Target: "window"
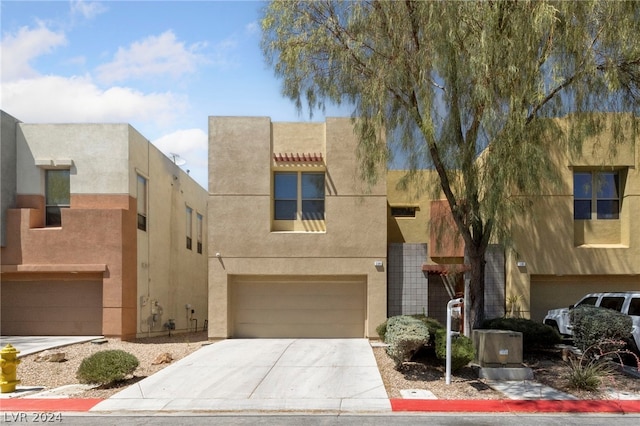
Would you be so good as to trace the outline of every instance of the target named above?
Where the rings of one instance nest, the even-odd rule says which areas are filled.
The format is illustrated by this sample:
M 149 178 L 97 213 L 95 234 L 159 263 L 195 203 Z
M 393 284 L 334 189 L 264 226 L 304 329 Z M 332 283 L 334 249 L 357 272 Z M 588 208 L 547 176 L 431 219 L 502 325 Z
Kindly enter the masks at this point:
M 610 172 L 574 172 L 574 220 L 580 220 L 603 219 L 619 219 L 620 205 L 620 180 L 618 171 Z
M 636 297 L 635 297 L 630 300 L 630 302 L 628 310 L 628 315 L 640 316 L 640 298 Z
M 137 177 L 137 226 L 139 230 L 146 231 L 147 229 L 147 179 L 139 175 Z
M 624 297 L 603 297 L 600 304 L 600 307 L 615 310 L 619 312 L 621 311 L 623 303 L 624 303 L 625 299 Z
M 187 206 L 186 209 L 186 248 L 190 250 L 192 249 L 192 212 L 193 212 L 192 208 L 191 208 Z
M 203 217 L 202 215 L 198 213 L 197 216 L 197 253 L 202 254 L 203 250 Z
M 324 173 L 311 172 L 276 172 L 274 175 L 274 220 L 324 220 L 325 206 L 325 177 Z
M 415 218 L 416 214 L 416 207 L 391 207 L 391 215 L 394 217 L 411 218 Z
M 62 225 L 61 216 L 61 208 L 70 208 L 70 170 L 67 169 L 63 170 L 45 170 L 45 196 L 46 226 L 51 227 L 59 227 Z

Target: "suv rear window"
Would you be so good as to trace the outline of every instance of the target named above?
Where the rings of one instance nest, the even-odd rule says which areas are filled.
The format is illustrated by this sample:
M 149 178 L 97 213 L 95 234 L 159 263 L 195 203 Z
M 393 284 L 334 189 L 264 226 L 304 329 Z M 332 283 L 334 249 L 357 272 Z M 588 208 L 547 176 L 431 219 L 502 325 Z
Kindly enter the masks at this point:
M 623 303 L 624 303 L 624 297 L 603 297 L 599 307 L 615 310 L 619 312 L 621 311 Z
M 631 315 L 640 316 L 640 298 L 635 297 L 630 300 L 630 302 L 628 310 L 628 315 Z
M 595 305 L 598 298 L 596 297 L 588 297 L 576 304 L 576 306 L 589 305 L 593 306 Z

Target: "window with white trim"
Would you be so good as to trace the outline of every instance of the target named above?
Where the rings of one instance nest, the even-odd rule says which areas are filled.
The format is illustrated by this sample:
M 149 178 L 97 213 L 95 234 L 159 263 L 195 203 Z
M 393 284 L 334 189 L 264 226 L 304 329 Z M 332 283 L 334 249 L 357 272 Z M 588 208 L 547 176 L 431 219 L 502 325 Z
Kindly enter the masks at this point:
M 616 171 L 596 172 L 598 171 L 575 171 L 573 178 L 574 186 L 573 190 L 574 198 L 574 220 L 602 220 L 619 219 L 621 200 L 620 172 Z

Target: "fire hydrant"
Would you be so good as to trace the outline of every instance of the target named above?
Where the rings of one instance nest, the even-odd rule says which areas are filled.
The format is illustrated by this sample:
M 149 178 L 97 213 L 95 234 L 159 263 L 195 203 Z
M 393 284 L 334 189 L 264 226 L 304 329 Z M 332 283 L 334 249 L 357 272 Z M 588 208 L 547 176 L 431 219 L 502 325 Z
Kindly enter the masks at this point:
M 7 344 L 0 352 L 0 365 L 1 369 L 0 376 L 0 387 L 1 393 L 7 393 L 14 392 L 17 384 L 21 381 L 16 379 L 16 370 L 21 361 L 17 359 L 17 354 L 19 353 L 11 344 Z

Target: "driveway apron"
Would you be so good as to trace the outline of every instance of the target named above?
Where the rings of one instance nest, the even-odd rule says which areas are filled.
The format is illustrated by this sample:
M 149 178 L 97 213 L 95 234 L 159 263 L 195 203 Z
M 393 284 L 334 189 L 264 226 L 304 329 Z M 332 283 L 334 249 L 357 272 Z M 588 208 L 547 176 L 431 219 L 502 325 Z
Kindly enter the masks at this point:
M 114 395 L 93 408 L 91 412 L 196 411 L 243 412 L 254 411 L 389 412 L 391 406 L 370 345 L 367 339 L 230 339 L 208 345 L 168 367 Z

